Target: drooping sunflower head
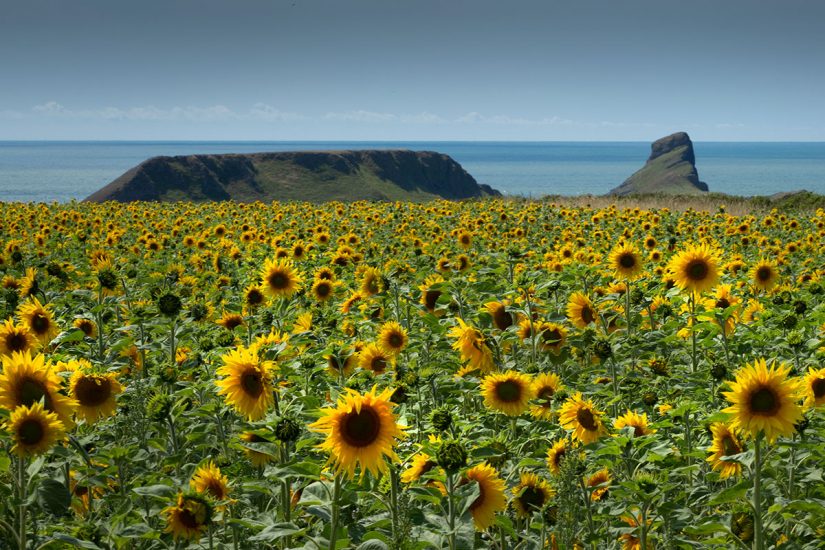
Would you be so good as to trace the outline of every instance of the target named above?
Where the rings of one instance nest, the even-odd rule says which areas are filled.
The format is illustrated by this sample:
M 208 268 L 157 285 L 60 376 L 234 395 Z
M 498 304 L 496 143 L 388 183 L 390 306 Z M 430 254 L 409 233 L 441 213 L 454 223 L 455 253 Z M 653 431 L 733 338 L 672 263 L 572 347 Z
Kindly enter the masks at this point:
M 99 420 L 114 415 L 116 408 L 116 396 L 123 392 L 124 388 L 117 379 L 116 374 L 111 372 L 107 373 L 96 373 L 88 362 L 81 360 L 81 366 L 75 371 L 70 380 L 70 396 L 78 402 L 76 414 L 91 424 Z
M 247 457 L 255 468 L 261 468 L 276 458 L 267 452 L 264 452 L 259 444 L 271 444 L 272 442 L 266 437 L 257 432 L 251 431 L 247 431 L 240 434 L 241 445 Z M 254 448 L 248 444 L 256 445 L 258 447 Z
M 744 448 L 736 434 L 729 426 L 723 423 L 713 423 L 710 427 L 713 438 L 710 446 L 707 451 L 712 455 L 707 458 L 707 462 L 711 464 L 712 469 L 720 472 L 720 478 L 724 479 L 741 473 L 742 469 L 742 464 L 735 460 L 722 460 L 726 457 L 734 456 L 743 452 Z
M 78 318 L 73 321 L 73 326 L 78 329 L 82 331 L 86 337 L 91 338 L 95 338 L 97 335 L 97 328 L 96 324 L 93 320 L 86 318 Z
M 566 439 L 560 439 L 552 444 L 547 453 L 547 464 L 548 468 L 553 475 L 559 475 L 561 471 L 562 460 L 566 457 L 571 448 L 570 442 Z
M 567 307 L 567 317 L 574 326 L 580 329 L 584 329 L 589 325 L 597 321 L 597 312 L 593 303 L 585 294 L 578 292 L 574 292 L 570 297 Z
M 616 278 L 620 279 L 633 280 L 640 276 L 642 272 L 642 258 L 635 246 L 626 243 L 622 243 L 613 248 L 608 259 L 609 267 L 613 272 Z
M 485 405 L 489 408 L 503 413 L 509 416 L 518 416 L 524 413 L 529 407 L 529 402 L 534 396 L 534 389 L 533 382 L 528 375 L 514 371 L 508 371 L 501 373 L 496 373 L 486 376 L 481 383 L 481 387 Z
M 818 407 L 825 404 L 825 368 L 819 369 L 811 369 L 805 377 L 803 385 L 805 396 L 805 407 Z
M 773 363 L 769 367 L 762 358 L 740 369 L 736 374 L 734 381 L 729 383 L 730 391 L 722 393 L 732 405 L 723 410 L 731 416 L 731 428 L 749 437 L 756 437 L 761 431 L 771 444 L 780 436 L 791 436 L 795 431 L 795 425 L 802 417 L 802 408 L 798 403 L 801 388 L 799 381 L 788 377 L 791 366 Z
M 409 339 L 406 330 L 397 322 L 391 321 L 383 324 L 379 332 L 377 341 L 379 346 L 385 351 L 392 355 L 398 355 L 406 346 Z
M 47 307 L 41 304 L 37 298 L 32 297 L 26 302 L 19 306 L 17 312 L 22 321 L 43 346 L 48 345 L 51 341 L 58 333 L 58 328 L 54 320 L 52 311 Z
M 311 430 L 324 434 L 326 439 L 318 446 L 330 454 L 330 460 L 338 471 L 353 477 L 357 465 L 363 474 L 368 471 L 374 475 L 387 469 L 385 458 L 395 461 L 399 461 L 394 449 L 395 440 L 404 437 L 404 427 L 398 424 L 393 409 L 396 405 L 390 400 L 394 390 L 388 388 L 379 394 L 374 386 L 371 391 L 363 395 L 349 388 L 346 394 L 340 396 L 336 406 L 320 410 L 323 416 L 309 426 Z
M 535 397 L 534 404 L 530 410 L 534 417 L 552 421 L 554 415 L 552 409 L 553 403 L 553 399 L 557 392 L 563 388 L 561 380 L 557 374 L 553 373 L 542 373 L 535 377 L 533 381 L 533 390 Z
M 229 312 L 224 312 L 221 317 L 221 318 L 216 321 L 217 324 L 225 328 L 230 331 L 233 331 L 236 327 L 243 326 L 245 322 L 243 315 L 237 313 Z
M 539 324 L 537 328 L 538 339 L 542 350 L 552 352 L 558 354 L 566 342 L 567 332 L 563 326 L 556 323 L 546 321 Z
M 226 401 L 238 412 L 250 420 L 258 420 L 263 417 L 274 401 L 273 390 L 272 373 L 274 366 L 271 361 L 261 360 L 256 352 L 246 348 L 240 347 L 222 356 L 223 364 L 215 373 L 224 377 L 215 383 L 219 389 L 218 394 L 225 396 Z
M 752 282 L 755 288 L 765 291 L 769 290 L 774 287 L 779 277 L 779 274 L 776 265 L 772 262 L 762 258 L 753 268 L 750 273 Z
M 719 279 L 720 272 L 718 251 L 705 244 L 691 245 L 671 258 L 668 268 L 674 284 L 684 291 L 695 293 L 701 293 L 714 287 Z
M 520 482 L 512 490 L 514 496 L 512 502 L 515 509 L 520 516 L 525 517 L 529 517 L 534 513 L 540 511 L 549 501 L 555 493 L 555 492 L 546 480 L 533 473 L 522 473 L 520 477 Z
M 213 511 L 213 506 L 207 497 L 198 493 L 179 494 L 175 505 L 165 508 L 163 512 L 167 519 L 167 526 L 165 531 L 171 533 L 175 539 L 198 540 L 208 528 L 212 521 Z
M 362 295 L 369 297 L 383 292 L 385 288 L 381 271 L 372 267 L 367 267 L 362 274 L 360 282 L 360 291 Z
M 206 494 L 218 501 L 222 501 L 228 499 L 229 489 L 229 481 L 226 475 L 222 474 L 219 468 L 212 462 L 210 461 L 197 468 L 190 481 L 190 486 L 193 491 Z
M 266 261 L 261 272 L 262 285 L 265 291 L 274 297 L 285 298 L 289 298 L 299 290 L 302 280 L 300 276 L 290 260 L 282 258 L 278 259 L 270 259 Z
M 414 455 L 408 468 L 403 472 L 401 474 L 400 478 L 403 483 L 411 483 L 419 480 L 421 476 L 428 472 L 438 465 L 436 461 L 426 453 L 421 452 Z
M 559 412 L 559 421 L 562 427 L 573 432 L 572 434 L 575 439 L 585 444 L 592 443 L 605 435 L 607 431 L 602 419 L 604 413 L 596 409 L 591 401 L 583 399 L 581 392 L 577 392 L 564 403 Z
M 499 330 L 505 330 L 514 323 L 513 315 L 507 311 L 507 306 L 510 302 L 506 301 L 495 301 L 487 302 L 484 306 L 484 310 L 491 315 L 494 326 Z
M 599 501 L 605 499 L 609 491 L 609 486 L 612 479 L 609 470 L 603 469 L 596 472 L 587 479 L 586 484 L 591 490 L 591 501 Z
M 643 413 L 640 414 L 627 409 L 626 413 L 615 419 L 614 424 L 614 428 L 617 430 L 621 430 L 624 428 L 633 428 L 633 437 L 639 437 L 655 433 L 655 430 L 649 428 L 647 414 Z
M 426 278 L 423 284 L 418 287 L 421 293 L 420 303 L 431 313 L 435 313 L 438 300 L 442 294 L 440 286 L 445 280 L 439 275 L 433 275 Z
M 43 405 L 38 402 L 30 406 L 19 406 L 13 410 L 7 425 L 7 429 L 14 444 L 12 451 L 19 456 L 24 457 L 39 455 L 45 453 L 57 442 L 65 437 L 65 427 L 55 414 L 44 409 Z
M 39 347 L 40 343 L 26 324 L 15 324 L 12 319 L 7 319 L 0 328 L 0 354 L 5 355 L 10 355 L 17 352 L 22 353 L 36 350 Z
M 470 506 L 470 510 L 473 517 L 475 527 L 479 532 L 484 530 L 494 523 L 496 513 L 506 509 L 505 484 L 495 469 L 487 463 L 483 463 L 467 470 L 464 475 L 463 482 L 477 482 L 479 489 L 479 495 Z
M 61 394 L 62 380 L 55 372 L 51 364 L 45 360 L 44 356 L 39 354 L 33 357 L 28 351 L 23 353 L 18 352 L 2 357 L 3 371 L 0 375 L 0 406 L 10 411 L 22 406 L 31 406 L 42 401 L 45 410 L 56 414 L 59 420 L 67 427 L 72 426 L 71 417 L 77 404 L 74 400 Z
M 364 347 L 359 353 L 358 358 L 359 366 L 363 369 L 371 372 L 375 374 L 382 374 L 388 370 L 394 368 L 395 362 L 395 356 L 387 352 L 377 344 L 371 343 Z
M 492 351 L 487 344 L 483 335 L 479 330 L 467 324 L 460 317 L 457 321 L 458 325 L 451 328 L 448 335 L 456 340 L 452 345 L 453 349 L 459 351 L 463 361 L 469 361 L 471 368 L 485 373 L 494 370 L 494 365 Z

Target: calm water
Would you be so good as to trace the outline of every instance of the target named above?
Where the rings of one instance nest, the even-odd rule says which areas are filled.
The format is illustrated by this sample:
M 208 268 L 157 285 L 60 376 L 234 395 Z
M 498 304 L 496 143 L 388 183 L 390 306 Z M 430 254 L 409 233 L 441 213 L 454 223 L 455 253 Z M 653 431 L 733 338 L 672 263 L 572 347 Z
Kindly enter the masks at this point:
M 438 151 L 450 155 L 481 183 L 489 184 L 505 193 L 537 197 L 548 194 L 601 194 L 618 185 L 645 163 L 651 144 L 644 142 L 286 142 L 0 142 L 0 201 L 66 201 L 84 198 L 120 175 L 131 167 L 152 156 L 206 153 L 233 153 L 298 150 L 397 148 Z M 711 190 L 740 195 L 767 195 L 782 191 L 805 189 L 825 194 L 825 143 L 766 143 L 700 142 L 694 144 L 700 178 L 708 183 Z

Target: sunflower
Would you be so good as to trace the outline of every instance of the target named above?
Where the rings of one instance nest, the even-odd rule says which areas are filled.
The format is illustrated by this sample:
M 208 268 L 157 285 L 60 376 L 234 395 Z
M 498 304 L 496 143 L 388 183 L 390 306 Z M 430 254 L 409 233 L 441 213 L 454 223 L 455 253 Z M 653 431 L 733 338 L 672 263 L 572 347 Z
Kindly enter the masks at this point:
M 418 453 L 412 457 L 410 466 L 403 472 L 401 474 L 400 478 L 403 483 L 411 483 L 419 480 L 421 476 L 428 472 L 438 464 L 426 453 Z
M 58 329 L 54 321 L 52 312 L 48 307 L 41 304 L 36 298 L 32 297 L 26 302 L 18 307 L 17 312 L 23 322 L 43 346 L 47 345 L 58 333 Z
M 510 416 L 519 416 L 528 409 L 530 399 L 534 397 L 534 388 L 531 378 L 527 375 L 512 370 L 501 373 L 496 373 L 486 376 L 481 383 L 481 387 L 485 405 L 490 409 L 498 411 Z
M 535 474 L 526 472 L 521 474 L 519 484 L 515 486 L 512 490 L 514 497 L 512 501 L 514 507 L 519 515 L 523 517 L 529 517 L 535 512 L 541 510 L 555 493 L 547 481 Z
M 215 383 L 219 388 L 218 395 L 224 395 L 227 401 L 236 411 L 245 416 L 250 420 L 258 420 L 262 418 L 274 401 L 273 392 L 272 371 L 275 367 L 271 361 L 261 360 L 255 352 L 246 348 L 240 347 L 222 356 L 223 365 L 217 369 L 216 374 L 225 377 Z
M 493 361 L 492 350 L 488 347 L 482 334 L 476 329 L 466 324 L 461 318 L 457 319 L 458 326 L 452 327 L 449 331 L 449 336 L 457 340 L 452 344 L 452 348 L 459 352 L 463 361 L 468 361 L 471 367 L 482 372 L 489 372 L 493 370 L 495 366 Z
M 377 344 L 386 352 L 394 356 L 396 356 L 404 349 L 408 342 L 408 338 L 407 331 L 398 323 L 393 320 L 382 325 L 378 335 Z
M 464 475 L 464 482 L 470 482 L 475 481 L 479 488 L 479 495 L 470 506 L 470 510 L 473 517 L 475 528 L 481 532 L 495 522 L 495 514 L 506 509 L 505 484 L 493 467 L 485 462 L 466 471 Z
M 189 540 L 199 540 L 204 531 L 207 530 L 212 521 L 213 507 L 208 498 L 198 493 L 186 494 L 180 493 L 175 505 L 164 508 L 163 513 L 167 519 L 167 526 L 165 531 L 172 533 L 174 539 L 183 538 Z
M 197 469 L 190 480 L 190 485 L 191 489 L 199 493 L 207 494 L 217 501 L 227 500 L 229 492 L 229 488 L 228 479 L 211 460 Z
M 85 318 L 78 318 L 73 321 L 73 326 L 78 329 L 82 331 L 86 337 L 91 338 L 95 338 L 97 335 L 97 326 L 93 320 Z
M 37 276 L 37 269 L 33 268 L 27 268 L 24 276 L 19 279 L 19 288 L 18 290 L 21 297 L 26 298 L 38 292 L 39 286 Z
M 377 268 L 367 267 L 362 274 L 360 284 L 360 292 L 362 295 L 367 297 L 379 294 L 384 291 L 384 284 L 381 272 Z
M 601 418 L 604 413 L 597 410 L 592 402 L 583 400 L 581 392 L 577 392 L 562 405 L 559 412 L 559 421 L 562 427 L 573 432 L 573 437 L 584 444 L 588 444 L 596 441 L 607 433 Z
M 569 320 L 576 328 L 583 329 L 597 320 L 597 312 L 591 300 L 585 294 L 578 292 L 574 292 L 570 297 L 567 307 L 567 316 Z
M 668 269 L 675 285 L 681 289 L 695 293 L 700 293 L 714 287 L 718 281 L 720 270 L 718 252 L 706 244 L 692 245 L 672 257 L 668 265 Z
M 25 324 L 16 325 L 12 319 L 7 319 L 0 328 L 0 354 L 5 355 L 10 355 L 16 352 L 23 353 L 36 350 L 40 346 L 39 342 Z
M 587 479 L 586 484 L 591 490 L 591 501 L 600 501 L 606 497 L 609 490 L 609 485 L 612 479 L 608 469 L 603 469 L 596 472 Z
M 7 424 L 7 429 L 14 444 L 12 451 L 20 457 L 44 454 L 57 442 L 63 439 L 65 435 L 65 428 L 63 424 L 54 413 L 46 410 L 39 401 L 29 407 L 24 405 L 14 408 Z
M 506 301 L 494 301 L 488 302 L 484 305 L 484 309 L 492 318 L 494 326 L 499 330 L 505 330 L 514 323 L 513 315 L 506 309 L 510 302 Z
M 609 267 L 613 270 L 615 277 L 619 279 L 634 280 L 641 274 L 642 268 L 642 258 L 635 246 L 626 243 L 622 243 L 613 248 L 608 258 Z
M 425 279 L 423 284 L 418 287 L 421 292 L 420 303 L 431 313 L 435 313 L 438 300 L 442 294 L 442 292 L 439 287 L 440 284 L 444 283 L 444 279 L 439 275 L 431 275 Z
M 713 296 L 703 301 L 703 305 L 707 311 L 713 314 L 715 323 L 720 324 L 720 319 L 729 308 L 734 308 L 720 326 L 721 326 L 727 336 L 733 332 L 738 316 L 741 300 L 732 294 L 730 285 L 723 284 L 717 286 Z
M 533 391 L 537 403 L 531 407 L 531 413 L 534 417 L 552 421 L 554 415 L 552 410 L 553 398 L 556 393 L 563 388 L 561 380 L 557 374 L 553 373 L 542 373 L 535 377 L 533 381 Z
M 754 322 L 759 319 L 762 315 L 764 311 L 764 307 L 761 303 L 756 300 L 750 300 L 747 306 L 742 314 L 742 321 L 749 324 Z
M 561 472 L 561 467 L 562 461 L 567 455 L 571 446 L 567 439 L 559 439 L 548 449 L 547 456 L 547 464 L 548 468 L 552 474 L 558 476 Z
M 730 391 L 722 393 L 732 405 L 722 411 L 731 414 L 731 428 L 747 436 L 756 437 L 760 432 L 764 433 L 769 442 L 773 443 L 778 436 L 791 436 L 795 431 L 795 425 L 802 417 L 802 409 L 797 402 L 800 397 L 800 384 L 798 380 L 788 378 L 790 366 L 773 363 L 768 367 L 764 359 L 760 359 L 747 365 L 736 373 L 735 381 L 729 383 Z
M 647 548 L 643 549 L 640 538 L 633 532 L 628 532 L 620 535 L 619 539 L 622 543 L 622 550 L 649 550 L 653 548 L 653 544 L 648 540 L 646 543 Z M 637 529 L 641 524 L 641 518 L 635 513 L 632 515 L 624 515 L 620 518 L 633 529 Z M 645 524 L 649 527 L 653 521 L 652 520 L 647 519 Z
M 655 433 L 655 430 L 649 429 L 647 414 L 642 412 L 641 414 L 628 410 L 627 412 L 614 420 L 614 428 L 617 430 L 621 430 L 624 428 L 633 428 L 633 433 L 634 437 L 639 437 Z
M 806 399 L 805 404 L 806 407 L 817 407 L 825 404 L 825 367 L 817 370 L 811 368 L 804 379 L 803 385 Z
M 263 290 L 259 285 L 251 284 L 244 289 L 244 302 L 247 308 L 254 310 L 266 302 L 266 298 Z
M 567 330 L 562 326 L 552 322 L 540 322 L 537 328 L 538 339 L 541 345 L 541 350 L 548 351 L 558 354 L 566 342 Z
M 59 421 L 66 426 L 72 426 L 71 416 L 77 404 L 74 400 L 61 394 L 62 379 L 55 373 L 51 364 L 45 360 L 44 356 L 39 354 L 33 357 L 29 352 L 21 353 L 17 352 L 10 355 L 2 357 L 3 371 L 0 375 L 0 406 L 10 411 L 22 406 L 30 406 L 42 401 L 46 411 L 55 413 Z
M 720 471 L 720 478 L 724 479 L 741 473 L 742 466 L 738 461 L 732 460 L 722 460 L 722 458 L 739 454 L 743 452 L 744 448 L 733 430 L 724 423 L 713 423 L 710 428 L 713 437 L 711 445 L 707 450 L 712 454 L 707 459 L 713 470 Z
M 333 298 L 336 286 L 335 282 L 329 279 L 315 279 L 312 285 L 311 290 L 313 297 L 319 302 L 326 302 Z
M 261 468 L 273 460 L 274 456 L 260 450 L 243 445 L 243 443 L 250 443 L 254 444 L 263 443 L 271 443 L 271 441 L 258 433 L 250 431 L 240 434 L 241 445 L 247 457 L 255 468 Z
M 377 344 L 371 343 L 366 346 L 359 354 L 358 359 L 359 365 L 362 369 L 370 371 L 376 374 L 382 374 L 389 368 L 393 368 L 395 364 L 395 357 L 387 352 Z
M 78 402 L 77 414 L 91 424 L 114 414 L 116 409 L 116 395 L 123 393 L 124 387 L 117 381 L 115 373 L 96 374 L 91 371 L 91 365 L 83 360 L 79 360 L 81 366 L 75 371 L 70 380 L 70 395 Z
M 347 389 L 347 393 L 340 396 L 336 406 L 323 409 L 321 418 L 309 426 L 312 430 L 325 434 L 326 438 L 319 447 L 330 454 L 330 461 L 335 465 L 337 472 L 345 472 L 351 479 L 354 475 L 355 467 L 359 465 L 363 476 L 367 470 L 374 475 L 387 469 L 385 457 L 398 462 L 398 458 L 393 448 L 396 439 L 404 437 L 404 427 L 398 424 L 393 409 L 395 405 L 391 400 L 394 389 L 386 389 L 378 395 L 375 385 L 369 393 L 361 394 L 351 389 Z
M 269 294 L 275 297 L 289 298 L 299 290 L 302 280 L 291 261 L 284 259 L 271 259 L 266 261 L 261 272 L 262 285 Z
M 753 284 L 757 289 L 765 291 L 770 290 L 776 283 L 779 277 L 779 275 L 775 264 L 765 259 L 761 259 L 753 268 L 750 273 L 751 279 Z

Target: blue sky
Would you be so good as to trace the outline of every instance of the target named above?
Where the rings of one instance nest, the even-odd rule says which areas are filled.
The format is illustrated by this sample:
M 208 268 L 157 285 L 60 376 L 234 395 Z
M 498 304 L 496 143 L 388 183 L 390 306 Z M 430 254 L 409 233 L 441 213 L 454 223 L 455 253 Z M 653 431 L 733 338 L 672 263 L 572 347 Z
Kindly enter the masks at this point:
M 303 140 L 650 140 L 681 129 L 699 141 L 825 140 L 825 74 L 823 70 L 825 2 L 796 0 L 697 0 L 690 2 L 662 0 L 549 0 L 537 1 L 439 0 L 135 0 L 0 0 L 0 139 Z

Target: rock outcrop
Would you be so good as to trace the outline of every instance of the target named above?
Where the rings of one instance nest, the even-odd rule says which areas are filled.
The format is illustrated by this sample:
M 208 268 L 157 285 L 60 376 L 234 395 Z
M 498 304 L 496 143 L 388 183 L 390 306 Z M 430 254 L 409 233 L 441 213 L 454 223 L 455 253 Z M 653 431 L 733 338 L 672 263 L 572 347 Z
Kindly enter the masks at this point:
M 695 166 L 695 157 L 692 143 L 687 133 L 679 132 L 655 141 L 651 147 L 651 154 L 644 167 L 632 175 L 621 185 L 611 190 L 610 195 L 648 194 L 656 193 L 686 195 L 699 194 L 709 191 L 707 184 L 699 180 L 698 174 Z
M 501 195 L 487 185 L 481 185 L 452 158 L 436 152 L 401 150 L 356 150 L 352 151 L 320 151 L 154 157 L 133 168 L 84 200 L 92 202 L 117 201 L 212 201 L 233 200 L 245 202 L 258 201 L 302 201 L 407 200 L 418 201 L 436 198 L 463 199 Z

